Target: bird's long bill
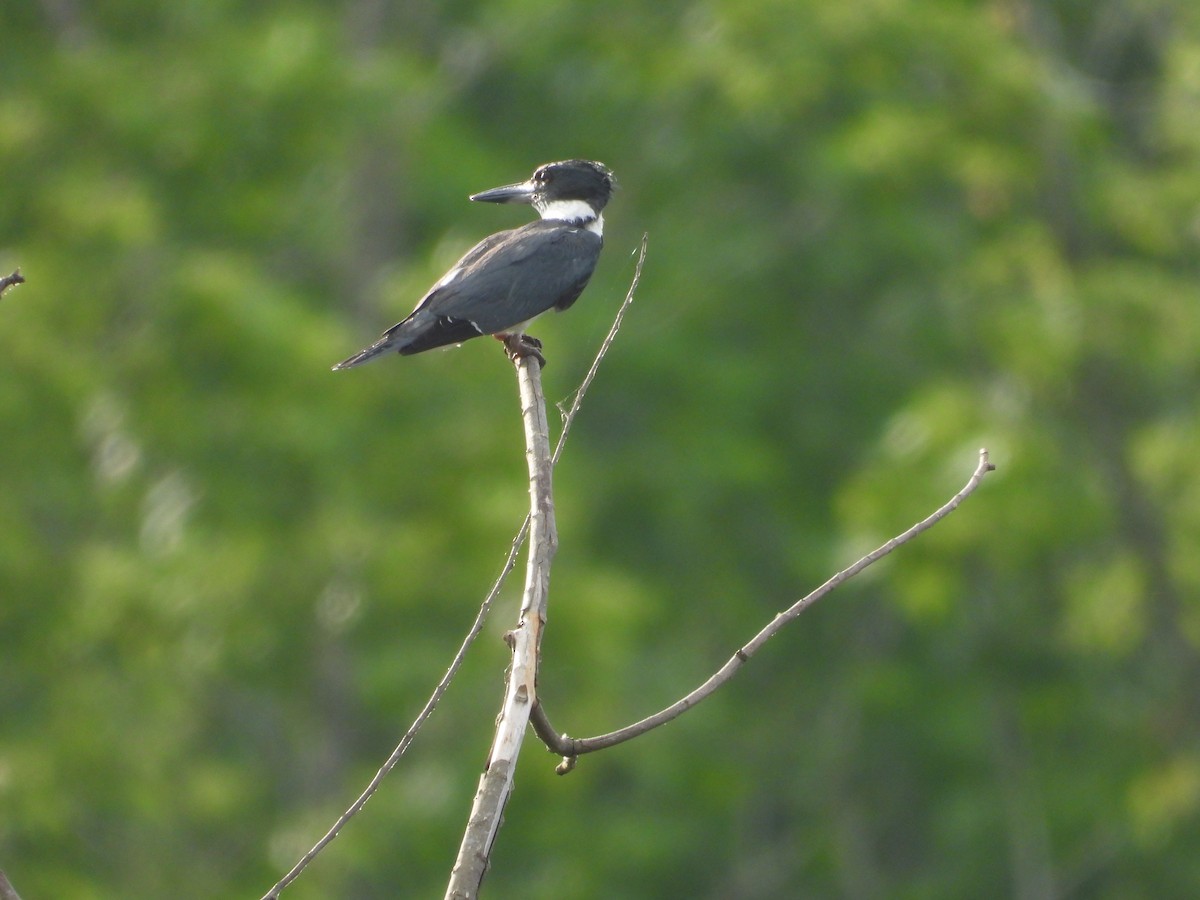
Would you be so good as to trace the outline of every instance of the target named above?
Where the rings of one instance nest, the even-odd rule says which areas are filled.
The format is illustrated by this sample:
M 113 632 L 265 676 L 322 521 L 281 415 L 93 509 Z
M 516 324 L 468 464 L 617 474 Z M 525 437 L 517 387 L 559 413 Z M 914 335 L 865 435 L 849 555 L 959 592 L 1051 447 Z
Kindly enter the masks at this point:
M 535 187 L 530 181 L 495 188 L 471 195 L 469 199 L 473 201 L 500 203 L 532 203 Z

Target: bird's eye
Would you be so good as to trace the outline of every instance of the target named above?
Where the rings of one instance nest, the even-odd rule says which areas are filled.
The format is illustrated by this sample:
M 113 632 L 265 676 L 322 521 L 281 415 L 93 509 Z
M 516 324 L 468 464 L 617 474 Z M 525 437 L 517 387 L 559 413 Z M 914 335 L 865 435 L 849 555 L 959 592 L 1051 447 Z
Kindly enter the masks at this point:
M 534 174 L 534 181 L 540 184 L 544 184 L 550 182 L 552 179 L 552 175 L 548 170 L 540 169 Z

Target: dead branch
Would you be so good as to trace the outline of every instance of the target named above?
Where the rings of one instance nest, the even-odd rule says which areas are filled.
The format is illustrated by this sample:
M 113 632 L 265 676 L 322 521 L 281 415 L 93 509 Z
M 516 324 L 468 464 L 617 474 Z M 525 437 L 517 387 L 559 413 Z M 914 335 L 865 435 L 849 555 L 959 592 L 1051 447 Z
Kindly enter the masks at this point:
M 19 896 L 11 884 L 3 871 L 0 871 L 0 900 L 20 900 Z
M 507 635 L 513 657 L 495 735 L 445 895 L 448 900 L 474 900 L 490 860 L 491 849 L 511 790 L 514 772 L 536 694 L 541 639 L 546 617 L 550 566 L 557 547 L 552 494 L 552 472 L 548 425 L 540 375 L 540 365 L 528 355 L 519 359 L 517 365 L 526 442 L 531 504 L 526 582 L 517 627 Z
M 449 666 L 422 709 L 390 755 L 355 801 L 343 812 L 329 829 L 305 854 L 286 875 L 265 894 L 262 900 L 278 900 L 282 890 L 292 883 L 313 860 L 339 833 L 349 820 L 362 809 L 413 742 L 417 733 L 436 708 L 461 666 L 468 650 L 481 631 L 487 616 L 508 575 L 515 566 L 516 558 L 525 540 L 528 524 L 528 518 L 512 541 L 504 566 L 481 605 L 471 626 Z
M 426 704 L 392 752 L 362 792 L 282 879 L 263 896 L 262 900 L 278 900 L 282 891 L 298 878 L 301 873 L 365 805 L 411 745 L 417 733 L 435 709 L 464 661 L 467 651 L 481 631 L 487 616 L 507 577 L 515 566 L 516 559 L 529 533 L 531 517 L 528 513 L 511 542 L 506 560 L 446 672 L 433 691 Z M 564 410 L 564 404 L 559 404 L 563 425 L 551 459 L 551 467 L 558 462 L 573 420 L 580 408 L 582 401 L 618 331 L 625 313 L 632 303 L 641 275 L 647 248 L 647 235 L 643 233 L 633 278 L 625 298 L 616 315 L 613 323 L 579 388 L 572 394 L 570 407 Z M 541 396 L 539 370 L 537 394 Z M 544 418 L 544 399 L 540 399 Z M 13 274 L 21 280 L 18 272 Z
M 578 413 L 588 389 L 596 376 L 600 365 L 611 347 L 621 326 L 625 314 L 632 303 L 641 277 L 647 250 L 648 233 L 643 233 L 640 243 L 634 273 L 625 298 L 618 310 L 611 326 L 583 380 L 572 396 L 569 407 L 564 401 L 557 404 L 562 420 L 562 428 L 552 456 L 552 464 L 557 466 L 573 422 Z
M 20 273 L 19 268 L 9 275 L 0 278 L 0 295 L 13 286 L 24 283 L 25 279 Z
M 670 706 L 638 722 L 612 732 L 591 738 L 575 739 L 555 731 L 539 702 L 531 713 L 531 723 L 539 737 L 551 751 L 564 758 L 556 770 L 563 775 L 573 769 L 579 755 L 611 747 L 641 735 L 683 714 L 730 681 L 741 668 L 766 642 L 805 610 L 853 576 L 931 527 L 958 507 L 978 486 L 986 474 L 995 469 L 985 448 L 980 450 L 977 467 L 964 487 L 935 512 L 838 573 L 818 588 L 779 614 L 752 639 L 742 647 L 715 673 L 697 688 Z

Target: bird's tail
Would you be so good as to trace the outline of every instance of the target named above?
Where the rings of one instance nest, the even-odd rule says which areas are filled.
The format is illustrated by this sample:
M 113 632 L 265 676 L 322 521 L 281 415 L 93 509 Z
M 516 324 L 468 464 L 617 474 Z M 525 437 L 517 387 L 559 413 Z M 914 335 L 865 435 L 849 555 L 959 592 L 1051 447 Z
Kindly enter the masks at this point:
M 396 345 L 395 339 L 386 336 L 375 343 L 333 366 L 331 370 L 336 371 L 357 366 L 393 349 Z

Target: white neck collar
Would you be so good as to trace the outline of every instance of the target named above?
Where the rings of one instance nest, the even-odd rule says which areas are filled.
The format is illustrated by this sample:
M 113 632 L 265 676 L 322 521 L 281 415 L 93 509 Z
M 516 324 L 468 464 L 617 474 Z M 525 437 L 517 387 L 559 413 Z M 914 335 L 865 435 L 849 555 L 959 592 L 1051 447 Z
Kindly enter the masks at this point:
M 575 199 L 573 200 L 556 200 L 540 205 L 537 210 L 542 219 L 568 222 L 574 225 L 582 227 L 602 237 L 603 225 L 603 216 L 598 214 L 586 201 Z

